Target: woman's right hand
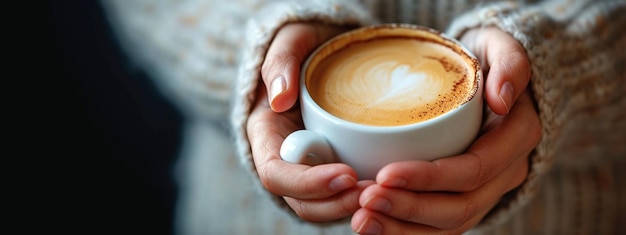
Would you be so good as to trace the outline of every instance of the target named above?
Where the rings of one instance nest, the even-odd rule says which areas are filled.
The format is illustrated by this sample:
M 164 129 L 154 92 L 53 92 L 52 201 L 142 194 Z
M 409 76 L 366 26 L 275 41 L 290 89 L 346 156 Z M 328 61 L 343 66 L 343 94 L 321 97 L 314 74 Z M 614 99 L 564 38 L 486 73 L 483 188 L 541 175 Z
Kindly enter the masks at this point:
M 284 26 L 276 35 L 268 51 L 261 70 L 263 82 L 258 86 L 256 101 L 247 124 L 247 133 L 250 141 L 254 163 L 260 179 L 265 188 L 272 193 L 283 197 L 288 205 L 304 220 L 315 222 L 325 222 L 340 219 L 350 216 L 360 208 L 358 201 L 360 193 L 365 187 L 374 183 L 373 181 L 364 181 L 358 182 L 355 171 L 344 163 L 332 163 L 313 166 L 298 164 L 293 164 L 282 160 L 279 154 L 280 147 L 286 136 L 295 131 L 304 128 L 299 107 L 296 103 L 298 96 L 300 67 L 308 55 L 318 46 L 331 37 L 348 29 L 344 28 L 315 24 L 293 23 Z

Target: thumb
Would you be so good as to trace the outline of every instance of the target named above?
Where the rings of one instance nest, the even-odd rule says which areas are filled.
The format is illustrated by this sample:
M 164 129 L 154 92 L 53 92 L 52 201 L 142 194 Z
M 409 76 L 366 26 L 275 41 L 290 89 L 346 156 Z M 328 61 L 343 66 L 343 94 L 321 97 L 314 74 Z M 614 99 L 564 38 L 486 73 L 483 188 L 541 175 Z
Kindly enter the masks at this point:
M 342 28 L 324 25 L 301 23 L 292 23 L 285 26 L 279 30 L 269 48 L 264 62 L 261 68 L 262 79 L 267 89 L 270 107 L 276 112 L 283 112 L 289 110 L 296 102 L 298 95 L 298 84 L 301 65 L 310 52 L 327 39 L 343 31 Z
M 470 41 L 468 47 L 477 54 L 481 63 L 484 72 L 487 72 L 485 84 L 485 99 L 488 105 L 493 112 L 499 115 L 506 115 L 511 109 L 516 100 L 524 91 L 530 79 L 531 73 L 531 67 L 524 49 L 519 42 L 507 33 L 496 28 L 491 27 L 473 30 L 465 35 L 464 38 L 474 38 L 475 40 Z

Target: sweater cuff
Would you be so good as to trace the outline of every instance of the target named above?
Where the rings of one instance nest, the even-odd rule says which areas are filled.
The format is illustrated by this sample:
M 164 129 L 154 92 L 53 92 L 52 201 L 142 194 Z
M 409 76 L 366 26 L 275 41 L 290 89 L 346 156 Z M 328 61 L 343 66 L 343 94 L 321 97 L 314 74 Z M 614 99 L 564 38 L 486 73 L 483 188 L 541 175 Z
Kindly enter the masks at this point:
M 281 207 L 294 214 L 281 197 L 268 192 L 262 185 L 258 177 L 252 156 L 251 149 L 247 134 L 246 124 L 256 98 L 256 89 L 261 79 L 260 71 L 268 49 L 275 35 L 282 26 L 294 22 L 313 22 L 334 25 L 340 25 L 361 26 L 376 23 L 369 13 L 361 6 L 345 1 L 296 1 L 270 5 L 264 8 L 248 22 L 246 34 L 246 44 L 243 50 L 242 63 L 239 68 L 238 76 L 233 93 L 233 103 L 231 117 L 231 122 L 238 154 L 242 165 L 251 172 L 254 179 L 255 185 L 262 195 L 269 197 Z
M 497 27 L 513 36 L 525 49 L 531 64 L 532 76 L 529 85 L 532 89 L 537 103 L 546 102 L 536 94 L 545 94 L 544 87 L 540 83 L 542 76 L 541 71 L 546 71 L 538 67 L 545 64 L 545 55 L 541 54 L 541 50 L 537 50 L 536 46 L 543 44 L 539 42 L 546 35 L 542 35 L 543 30 L 536 27 L 549 25 L 549 22 L 539 22 L 549 19 L 543 16 L 539 8 L 528 6 L 520 7 L 520 5 L 512 2 L 506 2 L 485 6 L 471 11 L 454 20 L 445 33 L 453 38 L 459 38 L 469 29 L 480 27 Z M 504 195 L 496 206 L 487 214 L 476 228 L 478 230 L 503 224 L 514 214 L 530 202 L 538 190 L 541 177 L 551 168 L 553 156 L 546 151 L 552 139 L 547 137 L 546 131 L 550 129 L 551 122 L 547 115 L 540 114 L 550 110 L 542 110 L 543 106 L 539 104 L 540 119 L 542 123 L 542 138 L 537 146 L 529 156 L 529 172 L 527 178 L 520 186 Z

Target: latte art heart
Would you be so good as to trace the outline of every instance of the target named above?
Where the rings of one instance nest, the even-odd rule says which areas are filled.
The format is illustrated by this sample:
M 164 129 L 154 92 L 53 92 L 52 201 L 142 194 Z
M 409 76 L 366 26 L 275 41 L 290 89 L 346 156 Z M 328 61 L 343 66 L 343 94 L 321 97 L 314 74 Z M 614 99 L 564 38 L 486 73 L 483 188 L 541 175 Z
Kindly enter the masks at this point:
M 392 125 L 403 125 L 426 120 L 452 109 L 467 100 L 466 94 L 471 87 L 467 79 L 469 72 L 461 57 L 450 49 L 437 43 L 408 38 L 388 38 L 354 43 L 331 54 L 317 65 L 306 86 L 312 97 L 322 108 L 340 118 L 364 124 L 385 126 Z
M 411 66 L 404 64 L 398 65 L 391 63 L 384 63 L 383 66 L 377 66 L 370 69 L 363 77 L 355 79 L 365 81 L 369 88 L 378 88 L 377 91 L 372 91 L 370 96 L 373 100 L 369 103 L 368 107 L 388 107 L 406 104 L 414 100 L 419 99 L 423 102 L 431 101 L 435 99 L 437 94 L 435 91 L 440 90 L 442 85 L 439 79 L 433 77 L 434 75 L 421 72 L 410 72 Z M 368 89 L 366 86 L 364 89 Z

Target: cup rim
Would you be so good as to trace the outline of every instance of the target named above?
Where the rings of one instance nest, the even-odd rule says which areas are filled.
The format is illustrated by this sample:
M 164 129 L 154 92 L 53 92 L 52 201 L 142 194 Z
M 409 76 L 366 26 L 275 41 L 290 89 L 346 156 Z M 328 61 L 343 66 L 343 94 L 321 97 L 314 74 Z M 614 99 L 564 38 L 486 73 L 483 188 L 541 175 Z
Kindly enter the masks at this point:
M 442 122 L 450 117 L 455 115 L 465 109 L 471 103 L 478 99 L 482 99 L 482 91 L 483 87 L 482 74 L 482 69 L 476 56 L 464 45 L 454 38 L 450 37 L 439 31 L 431 28 L 419 25 L 400 23 L 385 23 L 366 26 L 348 31 L 335 36 L 325 42 L 316 48 L 307 58 L 301 69 L 299 87 L 301 95 L 300 100 L 302 108 L 306 105 L 310 105 L 319 113 L 332 122 L 339 125 L 349 127 L 352 129 L 365 129 L 374 132 L 396 132 L 400 130 L 417 129 L 433 125 L 437 123 Z M 442 114 L 429 119 L 412 123 L 401 125 L 392 125 L 386 126 L 380 125 L 370 125 L 346 120 L 338 117 L 327 111 L 318 104 L 311 96 L 308 90 L 305 79 L 308 66 L 313 58 L 324 48 L 330 44 L 338 40 L 351 34 L 378 29 L 413 29 L 435 35 L 444 40 L 452 43 L 460 48 L 463 54 L 470 59 L 472 64 L 468 65 L 475 71 L 475 84 L 470 98 L 460 105 Z

